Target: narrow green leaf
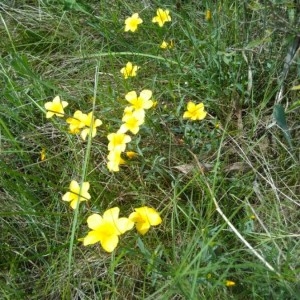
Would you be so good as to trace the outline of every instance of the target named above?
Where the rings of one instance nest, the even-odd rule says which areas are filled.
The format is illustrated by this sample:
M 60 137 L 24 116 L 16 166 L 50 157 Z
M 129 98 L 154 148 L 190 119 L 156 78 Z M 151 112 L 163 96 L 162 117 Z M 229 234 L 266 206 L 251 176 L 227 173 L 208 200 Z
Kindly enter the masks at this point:
M 288 126 L 286 120 L 285 112 L 283 106 L 280 104 L 278 104 L 274 106 L 274 109 L 273 114 L 276 121 L 276 122 L 281 129 L 290 147 L 292 147 L 292 142 L 291 137 Z
M 91 8 L 86 4 L 79 1 L 73 0 L 64 0 L 64 10 L 67 11 L 73 10 L 78 11 L 80 11 L 84 13 L 90 14 L 91 10 Z

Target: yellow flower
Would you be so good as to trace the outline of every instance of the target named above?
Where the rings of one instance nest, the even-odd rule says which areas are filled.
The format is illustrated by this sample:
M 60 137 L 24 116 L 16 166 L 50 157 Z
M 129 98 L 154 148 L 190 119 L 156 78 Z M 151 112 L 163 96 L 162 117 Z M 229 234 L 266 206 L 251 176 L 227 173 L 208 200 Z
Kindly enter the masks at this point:
M 155 209 L 146 206 L 138 208 L 135 208 L 135 212 L 131 213 L 129 217 L 129 219 L 133 221 L 136 225 L 136 228 L 139 233 L 143 235 L 147 233 L 151 226 L 155 226 L 161 224 L 162 220 L 159 214 Z
M 124 110 L 123 118 L 125 115 L 131 115 L 134 109 L 134 107 L 132 106 L 126 106 Z
M 134 107 L 132 106 L 126 106 L 124 110 L 123 117 L 124 119 L 124 117 L 128 117 L 132 115 L 134 111 Z
M 206 10 L 205 15 L 205 19 L 206 21 L 210 21 L 211 19 L 211 11 L 210 10 Z
M 128 77 L 132 77 L 136 76 L 136 73 L 139 68 L 139 67 L 135 65 L 134 67 L 131 62 L 128 62 L 125 67 L 123 67 L 120 71 L 123 75 L 126 80 Z
M 168 47 L 168 43 L 165 41 L 164 40 L 160 46 L 160 48 L 165 49 L 169 48 Z
M 43 147 L 40 153 L 41 156 L 40 157 L 41 161 L 44 161 L 46 157 L 46 149 L 44 148 Z
M 60 97 L 58 96 L 56 96 L 53 100 L 52 102 L 46 102 L 44 105 L 45 109 L 47 110 L 46 114 L 46 118 L 50 118 L 54 115 L 58 116 L 59 117 L 63 117 L 64 115 L 64 109 L 67 105 L 68 107 L 68 102 L 64 101 L 61 101 Z
M 107 157 L 108 158 L 107 167 L 108 168 L 110 172 L 118 172 L 119 170 L 119 165 L 124 164 L 125 164 L 125 162 L 121 157 L 121 151 L 115 150 L 111 150 L 113 151 L 110 151 Z
M 185 119 L 187 118 L 193 120 L 201 120 L 205 118 L 207 114 L 207 113 L 204 109 L 204 104 L 202 103 L 196 104 L 190 101 L 187 106 L 187 111 L 184 112 L 183 118 Z
M 174 47 L 174 43 L 172 39 L 169 43 L 164 40 L 160 46 L 161 49 L 170 49 Z
M 108 150 L 111 151 L 115 150 L 116 151 L 124 152 L 126 148 L 126 143 L 130 142 L 131 141 L 131 137 L 130 136 L 123 133 L 111 133 L 110 135 L 109 133 L 107 137 L 109 141 L 108 148 Z
M 84 246 L 94 244 L 99 241 L 104 250 L 110 253 L 117 247 L 119 240 L 119 236 L 127 231 L 132 229 L 134 225 L 132 221 L 124 217 L 119 219 L 119 213 L 120 209 L 118 207 L 114 207 L 105 211 L 103 217 L 98 214 L 94 214 L 88 217 L 87 221 L 88 227 L 92 230 L 88 232 L 87 236 L 83 238 L 83 242 Z
M 132 159 L 138 156 L 138 154 L 136 152 L 132 151 L 126 151 L 125 153 L 128 158 L 131 159 Z
M 144 122 L 144 115 L 139 114 L 134 111 L 135 112 L 128 113 L 130 112 L 125 113 L 122 119 L 123 123 L 118 131 L 118 133 L 127 133 L 125 132 L 130 131 L 134 134 L 137 134 L 139 130 L 139 126 L 143 124 Z
M 76 127 L 75 127 L 72 129 L 69 128 L 69 133 L 72 134 L 78 134 L 80 131 L 80 129 Z
M 71 202 L 70 205 L 73 209 L 77 209 L 76 208 L 79 203 L 80 202 L 89 200 L 91 197 L 89 193 L 88 194 L 88 190 L 90 186 L 89 182 L 83 182 L 81 186 L 79 185 L 77 181 L 73 180 L 72 180 L 69 187 L 70 191 L 64 194 L 62 198 L 63 201 Z
M 97 127 L 101 126 L 102 125 L 102 121 L 99 119 L 95 119 L 93 115 L 93 112 L 90 112 L 87 116 L 83 121 L 84 121 L 85 126 L 87 126 L 87 128 L 83 129 L 81 133 L 81 136 L 83 140 L 85 140 L 87 136 L 90 132 L 91 130 L 91 137 L 95 137 L 97 132 Z
M 69 124 L 69 132 L 74 134 L 79 132 L 85 125 L 87 117 L 87 114 L 82 113 L 80 110 L 76 110 L 72 117 L 67 118 L 66 122 Z
M 157 24 L 161 27 L 163 26 L 165 22 L 167 22 L 171 21 L 171 18 L 169 14 L 169 10 L 163 10 L 159 8 L 156 13 L 157 14 L 154 18 L 153 16 L 152 22 L 155 23 L 159 23 Z
M 142 90 L 139 97 L 135 91 L 132 91 L 128 93 L 125 95 L 125 99 L 132 105 L 136 113 L 136 117 L 138 114 L 141 119 L 144 114 L 144 110 L 147 109 L 151 108 L 153 105 L 153 101 L 149 99 L 152 97 L 152 91 L 150 90 Z
M 139 17 L 138 13 L 134 13 L 131 17 L 128 17 L 125 21 L 125 32 L 130 31 L 134 32 L 135 31 L 137 30 L 138 25 L 142 23 L 144 21 Z
M 227 287 L 235 286 L 236 284 L 234 281 L 227 280 L 226 279 L 225 284 Z

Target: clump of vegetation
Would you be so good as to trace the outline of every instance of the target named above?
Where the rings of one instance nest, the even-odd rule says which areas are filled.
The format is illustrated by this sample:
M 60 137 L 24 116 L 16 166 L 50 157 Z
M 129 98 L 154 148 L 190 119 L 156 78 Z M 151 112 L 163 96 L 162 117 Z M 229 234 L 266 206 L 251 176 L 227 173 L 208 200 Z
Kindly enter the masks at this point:
M 2 201 L 1 217 L 1 271 L 0 292 L 4 299 L 226 299 L 297 299 L 300 292 L 299 279 L 299 144 L 299 58 L 299 11 L 294 1 L 235 1 L 216 4 L 211 1 L 156 1 L 97 1 L 63 0 L 51 2 L 22 0 L 17 2 L 5 1 L 0 5 L 1 19 L 1 73 L 0 140 L 1 160 L 0 193 Z

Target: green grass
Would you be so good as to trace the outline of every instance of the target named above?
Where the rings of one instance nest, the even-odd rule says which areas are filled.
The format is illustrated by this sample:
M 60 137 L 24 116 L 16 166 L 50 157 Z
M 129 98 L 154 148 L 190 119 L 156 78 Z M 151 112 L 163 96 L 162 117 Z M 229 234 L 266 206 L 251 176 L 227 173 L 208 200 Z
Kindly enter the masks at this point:
M 0 299 L 300 299 L 299 178 L 299 92 L 289 90 L 299 84 L 299 57 L 294 59 L 284 84 L 285 92 L 281 102 L 291 135 L 292 147 L 278 125 L 273 125 L 273 112 L 285 55 L 293 39 L 299 31 L 299 16 L 291 1 L 176 1 L 144 1 L 68 0 L 53 1 L 3 1 L 0 5 L 1 18 L 0 95 L 0 227 Z M 86 218 L 94 212 L 102 214 L 106 209 L 116 206 L 120 207 L 122 216 L 128 216 L 134 208 L 144 205 L 151 206 L 160 212 L 163 223 L 142 236 L 134 231 L 126 232 L 113 254 L 107 254 L 98 244 L 85 247 L 77 240 L 88 233 Z M 146 112 L 146 122 L 127 147 L 140 155 L 122 167 L 119 173 L 110 173 L 107 169 L 107 134 L 118 130 L 126 103 L 124 96 L 128 91 L 151 89 L 158 105 Z M 57 118 L 45 119 L 44 103 L 53 99 L 57 95 L 70 103 L 65 112 L 71 115 L 78 109 L 87 112 L 92 110 L 103 122 L 95 138 L 85 143 L 78 136 L 69 134 L 64 120 Z M 72 179 L 90 182 L 92 200 L 82 204 L 75 213 L 62 198 Z M 209 114 L 203 121 L 194 122 L 183 120 L 182 115 L 189 100 L 203 102 Z M 144 21 L 135 33 L 124 33 L 124 19 L 137 11 Z M 158 7 L 170 10 L 172 21 L 161 28 L 150 22 Z M 124 80 L 119 71 L 129 60 L 141 67 L 137 77 Z M 174 49 L 161 50 L 159 46 L 163 39 L 174 40 Z M 211 9 L 213 19 L 205 21 L 205 9 Z M 41 161 L 39 153 L 46 148 L 46 160 Z M 235 281 L 231 288 L 225 285 L 226 280 Z

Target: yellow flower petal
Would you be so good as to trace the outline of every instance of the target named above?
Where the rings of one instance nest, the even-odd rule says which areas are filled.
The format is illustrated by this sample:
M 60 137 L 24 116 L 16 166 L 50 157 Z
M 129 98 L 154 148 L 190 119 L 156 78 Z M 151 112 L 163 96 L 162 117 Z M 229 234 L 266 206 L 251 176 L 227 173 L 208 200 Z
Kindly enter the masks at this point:
M 55 113 L 49 111 L 47 112 L 46 113 L 46 118 L 51 118 L 54 114 Z
M 120 164 L 115 161 L 108 161 L 107 163 L 107 167 L 110 172 L 119 172 L 120 168 L 119 170 L 119 166 Z
M 112 133 L 107 135 L 107 137 L 109 141 L 108 148 L 109 151 L 115 151 L 124 152 L 126 148 L 126 144 L 131 141 L 131 137 L 130 136 L 123 133 Z
M 162 221 L 162 220 L 158 213 L 155 209 L 148 207 L 144 206 L 146 207 L 137 208 L 135 209 L 137 213 L 139 213 L 144 219 L 148 221 L 151 226 L 155 226 L 160 224 Z
M 109 209 L 105 211 L 103 215 L 103 219 L 107 221 L 114 222 L 118 219 L 120 210 L 118 207 L 114 207 L 114 208 Z
M 195 109 L 195 104 L 193 102 L 189 101 L 187 105 L 187 110 L 190 111 Z
M 144 235 L 149 231 L 150 227 L 151 227 L 149 223 L 144 223 L 144 222 L 142 223 L 137 223 L 136 226 L 137 231 L 141 234 Z
M 111 172 L 119 172 L 120 170 L 119 165 L 121 164 L 119 164 L 114 161 L 108 161 L 106 167 L 107 165 L 107 169 Z
M 80 187 L 77 181 L 73 180 L 72 180 L 70 184 L 70 188 L 69 186 L 71 192 L 76 193 L 74 194 L 79 194 Z
M 113 235 L 109 236 L 105 236 L 101 241 L 101 245 L 106 252 L 110 253 L 117 247 L 119 240 L 118 236 L 116 235 Z
M 95 231 L 90 231 L 87 236 L 83 238 L 83 242 L 84 246 L 85 246 L 97 243 L 98 242 L 100 242 L 101 238 L 97 232 Z
M 129 92 L 125 95 L 125 99 L 129 102 L 133 101 L 133 100 L 137 99 L 137 93 L 135 91 L 131 91 Z
M 130 159 L 132 159 L 138 156 L 138 154 L 136 152 L 132 151 L 128 151 L 124 153 L 126 154 L 126 156 Z
M 90 216 L 89 216 L 87 220 L 88 227 L 91 229 L 96 230 L 101 224 L 103 220 L 103 218 L 98 214 L 94 214 Z
M 90 128 L 86 128 L 82 130 L 80 135 L 84 142 L 86 139 L 86 138 L 90 131 Z
M 70 204 L 71 208 L 75 210 L 80 202 L 78 198 L 75 199 L 70 202 Z
M 131 230 L 134 226 L 134 222 L 128 218 L 122 217 L 124 218 L 120 218 L 117 220 L 115 220 L 116 224 L 116 226 L 118 229 L 120 233 L 121 234 L 125 233 L 127 231 Z
M 63 201 L 65 201 L 69 202 L 75 199 L 75 197 L 77 197 L 76 195 L 70 192 L 68 192 L 64 194 L 62 198 Z
M 90 187 L 90 186 L 89 182 L 83 182 L 82 184 L 80 193 L 82 197 L 86 199 L 90 199 L 91 197 L 89 193 L 88 192 L 88 191 Z
M 153 91 L 149 90 L 145 89 L 147 90 L 142 90 L 140 94 L 140 96 L 144 101 L 148 101 L 152 96 L 152 92 Z

